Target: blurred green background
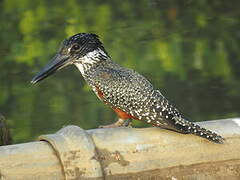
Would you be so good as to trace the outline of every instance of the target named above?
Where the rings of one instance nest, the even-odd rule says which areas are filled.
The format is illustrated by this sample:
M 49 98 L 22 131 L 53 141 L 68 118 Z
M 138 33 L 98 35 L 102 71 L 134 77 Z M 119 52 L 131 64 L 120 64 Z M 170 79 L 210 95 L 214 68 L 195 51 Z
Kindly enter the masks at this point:
M 73 66 L 64 69 L 36 85 L 31 85 L 30 80 L 51 58 L 57 50 L 60 43 L 66 38 L 76 33 L 83 32 L 91 32 L 99 35 L 112 59 L 122 65 L 136 70 L 145 76 L 173 103 L 177 106 L 184 115 L 195 121 L 228 118 L 240 116 L 240 80 L 240 1 L 234 0 L 229 1 L 219 0 L 208 1 L 204 0 L 139 0 L 135 1 L 93 0 L 33 0 L 0 0 L 0 17 L 1 21 L 0 32 L 0 113 L 4 115 L 10 125 L 14 143 L 31 141 L 41 134 L 55 132 L 63 126 L 70 124 L 74 124 L 86 129 L 95 128 L 101 125 L 110 123 L 116 120 L 115 114 L 101 102 L 97 98 L 86 84 L 77 69 Z M 136 127 L 147 126 L 138 122 L 133 122 Z

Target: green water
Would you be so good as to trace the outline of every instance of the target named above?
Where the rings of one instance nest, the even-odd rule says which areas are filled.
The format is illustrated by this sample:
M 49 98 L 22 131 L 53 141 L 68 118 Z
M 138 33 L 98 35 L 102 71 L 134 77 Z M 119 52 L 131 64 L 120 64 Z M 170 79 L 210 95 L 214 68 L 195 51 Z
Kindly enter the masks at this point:
M 42 134 L 55 132 L 63 126 L 70 124 L 74 124 L 86 129 L 95 128 L 103 124 L 107 124 L 116 120 L 115 114 L 101 102 L 97 98 L 85 83 L 77 69 L 72 66 L 64 69 L 36 85 L 31 85 L 30 80 L 50 59 L 54 55 L 63 39 L 79 32 L 91 32 L 99 35 L 112 59 L 122 65 L 136 70 L 145 76 L 186 116 L 194 121 L 198 121 L 236 117 L 240 115 L 240 80 L 240 1 L 226 1 L 220 0 L 208 1 L 184 0 L 180 1 L 174 0 L 103 1 L 97 0 L 88 1 L 66 0 L 51 1 L 45 0 L 1 0 L 0 5 L 0 17 L 1 21 L 0 32 L 0 113 L 4 115 L 10 125 L 14 143 L 30 141 Z M 140 127 L 147 126 L 138 122 L 134 122 L 134 126 Z

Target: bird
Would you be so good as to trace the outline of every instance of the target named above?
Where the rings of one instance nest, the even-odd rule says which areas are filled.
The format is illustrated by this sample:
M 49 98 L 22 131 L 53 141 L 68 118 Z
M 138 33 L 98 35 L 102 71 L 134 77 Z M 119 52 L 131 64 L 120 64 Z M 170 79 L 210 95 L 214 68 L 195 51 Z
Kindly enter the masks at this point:
M 78 33 L 66 39 L 62 42 L 58 51 L 51 61 L 38 73 L 33 78 L 30 82 L 34 84 L 44 79 L 59 70 L 69 65 L 75 65 L 78 69 L 87 83 L 102 102 L 114 110 L 118 117 L 118 120 L 113 124 L 101 126 L 105 128 L 124 127 L 129 126 L 132 120 L 139 120 L 154 126 L 184 134 L 193 134 L 195 135 L 216 143 L 223 144 L 224 142 L 224 138 L 216 133 L 199 126 L 184 117 L 182 113 L 172 104 L 167 99 L 159 90 L 155 88 L 149 80 L 134 70 L 122 66 L 113 61 L 108 53 L 105 49 L 98 35 L 91 33 Z

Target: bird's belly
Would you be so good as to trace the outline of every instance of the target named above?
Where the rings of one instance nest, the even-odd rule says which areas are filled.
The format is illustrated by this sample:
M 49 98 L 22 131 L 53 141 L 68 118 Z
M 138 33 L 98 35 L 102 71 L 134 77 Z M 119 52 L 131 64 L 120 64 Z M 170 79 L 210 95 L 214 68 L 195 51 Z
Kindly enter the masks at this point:
M 120 118 L 126 120 L 127 119 L 131 119 L 129 118 L 133 119 L 137 119 L 136 118 L 125 112 L 117 108 L 113 108 L 113 109 L 118 116 Z
M 119 108 L 117 108 L 111 104 L 108 103 L 110 102 L 107 102 L 105 98 L 106 98 L 104 92 L 102 92 L 96 85 L 94 88 L 94 91 L 100 100 L 104 102 L 104 103 L 112 108 L 118 116 L 120 118 L 125 120 L 128 119 L 136 119 L 137 121 L 137 118 L 136 118 L 123 110 L 122 110 Z

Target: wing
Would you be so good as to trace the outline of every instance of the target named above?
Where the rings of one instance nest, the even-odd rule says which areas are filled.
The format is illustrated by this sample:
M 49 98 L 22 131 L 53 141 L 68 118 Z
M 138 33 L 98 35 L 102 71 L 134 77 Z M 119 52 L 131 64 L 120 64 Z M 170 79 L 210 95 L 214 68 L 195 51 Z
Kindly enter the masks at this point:
M 104 102 L 110 106 L 115 109 L 119 109 L 125 112 L 135 119 L 141 120 L 146 122 L 155 126 L 160 126 L 168 129 L 177 130 L 173 121 L 171 120 L 175 117 L 181 117 L 179 111 L 172 105 L 168 101 L 158 90 L 154 89 L 152 85 L 146 78 L 134 71 L 129 69 L 124 68 L 120 66 L 115 66 L 113 67 L 108 67 L 100 68 L 96 71 L 95 78 L 94 82 L 92 82 L 95 93 L 99 95 L 100 91 L 102 96 L 101 98 Z

